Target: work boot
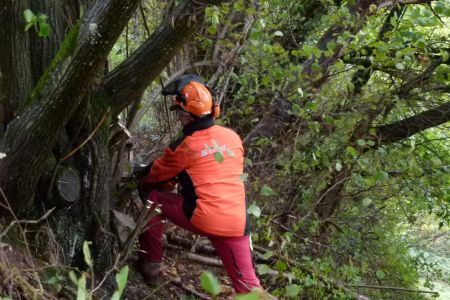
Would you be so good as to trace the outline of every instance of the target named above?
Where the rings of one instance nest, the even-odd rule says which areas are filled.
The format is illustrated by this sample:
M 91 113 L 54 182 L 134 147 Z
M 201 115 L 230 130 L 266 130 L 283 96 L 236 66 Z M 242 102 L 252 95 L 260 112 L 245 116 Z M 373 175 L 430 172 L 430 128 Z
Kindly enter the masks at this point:
M 161 282 L 161 267 L 162 263 L 155 263 L 141 260 L 138 262 L 139 266 L 139 271 L 144 278 L 144 282 L 150 286 L 153 287 L 157 287 Z

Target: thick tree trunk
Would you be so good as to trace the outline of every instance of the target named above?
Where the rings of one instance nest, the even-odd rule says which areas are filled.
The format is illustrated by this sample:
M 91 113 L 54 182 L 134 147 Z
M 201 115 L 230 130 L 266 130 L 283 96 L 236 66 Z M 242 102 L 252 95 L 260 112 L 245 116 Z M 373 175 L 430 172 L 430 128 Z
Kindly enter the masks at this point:
M 23 12 L 26 9 L 27 1 L 17 1 L 1 0 L 0 3 L 0 66 L 0 103 L 3 113 L 3 121 L 0 125 L 0 132 L 4 131 L 8 122 L 14 118 L 18 111 L 25 107 L 25 101 L 32 87 L 30 53 L 30 44 L 27 32 L 24 31 L 25 24 L 22 16 Z
M 160 73 L 170 62 L 181 46 L 191 39 L 193 35 L 203 23 L 204 15 L 204 11 L 207 4 L 219 4 L 224 1 L 218 0 L 205 0 L 201 1 L 185 0 L 178 6 L 174 10 L 172 14 L 167 17 L 144 44 L 137 50 L 124 62 L 109 74 L 105 77 L 105 89 L 111 102 L 111 106 L 114 114 L 120 113 L 126 107 L 141 97 L 145 89 Z
M 66 263 L 82 262 L 81 246 L 85 240 L 93 241 L 96 267 L 103 269 L 110 264 L 113 239 L 110 228 L 110 212 L 113 205 L 111 177 L 111 158 L 108 150 L 109 126 L 111 117 L 110 108 L 116 113 L 140 97 L 146 87 L 172 59 L 177 49 L 191 37 L 202 23 L 205 5 L 221 1 L 199 1 L 185 0 L 174 11 L 172 19 L 168 18 L 145 44 L 117 70 L 107 77 L 107 94 L 103 86 L 105 60 L 112 46 L 136 8 L 139 0 L 58 1 L 54 0 L 34 2 L 28 6 L 29 2 L 0 0 L 1 8 L 11 18 L 0 22 L 0 39 L 2 43 L 0 62 L 0 152 L 6 153 L 7 157 L 0 160 L 0 186 L 5 192 L 15 211 L 22 216 L 38 214 L 42 207 L 49 208 L 54 206 L 58 208 L 49 219 L 56 236 L 64 251 Z M 52 32 L 47 39 L 37 38 L 33 28 L 25 34 L 22 13 L 29 7 L 35 14 L 43 13 L 48 16 Z M 67 194 L 59 195 L 63 188 L 60 178 L 69 178 L 73 184 Z M 114 85 L 127 88 L 121 98 L 113 91 Z M 80 14 L 80 2 L 86 9 L 82 20 L 76 21 Z M 66 159 L 67 153 L 82 144 L 81 149 Z
M 38 1 L 29 6 L 5 7 L 12 18 L 7 20 L 8 24 L 19 24 L 11 29 L 2 31 L 0 37 L 2 41 L 11 38 L 14 43 L 3 44 L 0 49 L 7 51 L 1 55 L 0 67 L 5 77 L 1 77 L 2 91 L 2 107 L 7 109 L 2 128 L 8 123 L 8 129 L 0 141 L 0 151 L 8 155 L 0 161 L 0 183 L 15 211 L 22 216 L 37 215 L 42 208 L 41 203 L 47 208 L 56 206 L 57 210 L 48 218 L 59 244 L 63 247 L 65 264 L 83 263 L 81 251 L 83 242 L 89 240 L 94 242 L 94 260 L 96 268 L 103 269 L 111 265 L 112 236 L 110 228 L 109 215 L 111 207 L 111 194 L 108 145 L 109 129 L 107 121 L 80 151 L 67 160 L 61 160 L 67 153 L 85 140 L 107 110 L 105 98 L 99 99 L 98 86 L 101 82 L 98 78 L 104 74 L 103 67 L 107 54 L 135 9 L 139 1 L 98 1 L 89 6 L 82 23 L 78 22 L 80 1 Z M 25 26 L 22 13 L 26 8 L 32 9 L 35 14 L 42 13 L 47 15 L 52 32 L 48 38 L 39 38 L 33 28 L 22 36 Z M 69 170 L 74 182 L 79 181 L 79 189 L 71 190 L 69 197 L 61 197 L 61 172 Z M 12 121 L 8 114 L 15 116 L 16 112 L 20 116 Z M 7 62 L 26 57 L 12 65 Z M 34 201 L 35 191 L 38 201 Z M 77 106 L 83 100 L 83 106 Z M 35 86 L 32 93 L 31 85 Z
M 31 94 L 30 100 L 32 103 L 20 116 L 10 123 L 0 144 L 0 150 L 8 155 L 5 159 L 0 160 L 0 182 L 7 196 L 16 198 L 12 206 L 18 211 L 24 213 L 28 211 L 32 201 L 36 184 L 45 162 L 57 140 L 55 133 L 61 131 L 80 102 L 84 93 L 92 82 L 97 85 L 100 80 L 95 80 L 98 73 L 115 41 L 137 6 L 138 0 L 111 0 L 107 2 L 96 0 L 86 12 L 82 23 L 73 27 L 66 37 L 59 51 Z M 16 184 L 19 177 L 22 184 Z M 25 135 L 24 132 L 31 132 L 31 135 Z

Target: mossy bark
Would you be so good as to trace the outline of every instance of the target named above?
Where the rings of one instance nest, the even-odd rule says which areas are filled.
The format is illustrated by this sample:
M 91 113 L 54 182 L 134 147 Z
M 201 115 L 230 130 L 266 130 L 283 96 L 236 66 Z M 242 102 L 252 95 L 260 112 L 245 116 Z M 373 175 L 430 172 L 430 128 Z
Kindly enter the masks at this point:
M 31 30 L 25 34 L 22 13 L 28 3 L 18 7 L 8 7 L 12 20 L 7 20 L 15 26 L 0 33 L 0 40 L 6 40 L 9 35 L 18 37 L 18 42 L 5 51 L 6 58 L 29 57 L 31 49 L 34 49 L 33 72 L 30 72 L 31 64 L 29 60 L 18 61 L 16 66 L 11 66 L 1 59 L 0 66 L 2 73 L 9 66 L 11 70 L 1 84 L 9 88 L 2 91 L 2 106 L 11 111 L 12 117 L 2 119 L 2 127 L 7 129 L 0 141 L 0 152 L 6 153 L 6 157 L 0 160 L 0 185 L 13 209 L 20 218 L 34 219 L 41 215 L 44 210 L 56 205 L 57 209 L 49 218 L 49 223 L 63 249 L 67 264 L 82 263 L 82 245 L 85 239 L 93 241 L 94 259 L 97 268 L 104 269 L 110 265 L 113 240 L 110 230 L 109 214 L 111 206 L 110 173 L 110 160 L 108 150 L 109 121 L 105 122 L 82 148 L 69 159 L 62 160 L 66 154 L 85 140 L 96 126 L 107 109 L 104 101 L 95 98 L 100 87 L 107 55 L 137 6 L 138 0 L 113 0 L 105 2 L 95 0 L 86 11 L 81 22 L 69 22 L 61 11 L 70 11 L 72 16 L 79 17 L 79 1 L 41 1 L 35 8 L 36 12 L 59 18 L 50 20 L 53 35 L 43 42 L 32 37 L 33 47 L 29 46 L 30 35 L 37 34 Z M 56 175 L 61 168 L 72 168 L 80 177 L 82 181 L 79 199 L 72 203 L 66 203 L 53 194 Z M 19 91 L 15 77 L 25 77 L 21 82 L 30 82 L 15 96 L 4 91 Z M 8 212 L 2 209 L 1 214 L 7 217 Z M 17 54 L 13 50 L 21 50 Z

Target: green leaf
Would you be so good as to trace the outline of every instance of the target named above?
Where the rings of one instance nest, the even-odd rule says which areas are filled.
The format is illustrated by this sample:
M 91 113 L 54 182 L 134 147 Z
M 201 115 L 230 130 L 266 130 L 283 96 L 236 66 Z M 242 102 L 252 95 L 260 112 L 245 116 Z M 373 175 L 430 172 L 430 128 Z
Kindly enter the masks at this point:
M 256 204 L 252 203 L 250 207 L 247 209 L 247 213 L 251 215 L 253 215 L 258 218 L 261 216 L 261 210 Z
M 257 271 L 259 275 L 263 275 L 269 272 L 270 268 L 267 264 L 258 264 L 257 267 Z
M 267 260 L 268 259 L 273 256 L 273 251 L 269 251 L 265 253 L 264 253 L 262 257 L 262 258 Z
M 380 270 L 379 269 L 376 273 L 377 278 L 380 279 L 384 279 L 386 274 L 385 273 L 384 271 Z
M 389 178 L 389 174 L 387 172 L 383 171 L 380 171 L 376 172 L 373 176 L 376 181 L 380 181 L 385 180 Z
M 24 10 L 23 14 L 25 19 L 27 23 L 33 22 L 36 18 L 35 14 L 29 9 L 25 9 L 27 10 Z
M 277 36 L 282 37 L 283 35 L 284 34 L 280 31 L 275 31 L 274 34 L 274 36 Z
M 245 167 L 246 166 L 252 166 L 252 162 L 251 159 L 250 159 L 246 157 L 244 160 Z
M 298 285 L 294 284 L 292 284 L 286 287 L 286 296 L 290 298 L 294 298 L 298 296 L 302 289 L 302 287 Z
M 363 206 L 368 206 L 372 203 L 372 199 L 368 198 L 364 198 L 362 202 Z
M 279 271 L 284 272 L 287 268 L 286 262 L 285 264 L 282 260 L 278 260 L 275 265 L 276 269 Z
M 78 286 L 77 293 L 77 300 L 87 300 L 86 280 L 86 278 L 84 274 L 82 274 L 78 281 L 77 286 Z
M 119 300 L 122 294 L 124 289 L 127 282 L 129 269 L 127 265 L 120 270 L 120 272 L 116 274 L 116 280 L 118 287 L 118 288 L 114 293 L 112 299 L 113 300 Z
M 342 168 L 342 164 L 338 161 L 338 163 L 337 161 L 335 167 L 336 171 L 338 171 L 339 172 Z
M 93 243 L 89 241 L 84 241 L 83 247 L 83 251 L 84 259 L 87 265 L 92 268 L 93 266 L 93 264 L 89 248 L 89 244 L 90 245 Z
M 214 155 L 215 160 L 219 163 L 223 163 L 224 159 L 223 154 L 220 152 L 215 152 Z
M 201 283 L 201 287 L 207 292 L 212 295 L 215 296 L 219 294 L 221 290 L 220 284 L 215 276 L 210 272 L 206 271 L 201 274 L 200 279 Z
M 48 36 L 50 32 L 50 27 L 48 23 L 39 23 L 39 29 L 38 36 L 41 37 L 48 37 Z
M 47 283 L 51 285 L 55 285 L 58 281 L 58 277 L 56 276 L 52 276 L 50 277 L 46 280 L 46 284 Z M 0 300 L 2 299 L 1 297 Z
M 362 139 L 358 139 L 357 142 L 358 145 L 361 146 L 365 146 L 366 145 L 366 141 Z
M 260 194 L 263 196 L 271 196 L 275 194 L 272 188 L 265 184 L 264 185 L 261 189 Z
M 33 22 L 29 22 L 25 27 L 25 31 L 27 31 L 33 26 L 34 26 L 35 23 Z
M 370 14 L 375 12 L 377 10 L 377 6 L 376 4 L 372 4 L 369 6 L 369 10 L 368 10 Z
M 74 271 L 70 271 L 69 273 L 69 277 L 72 282 L 76 285 L 78 284 L 78 280 Z
M 242 173 L 239 178 L 241 181 L 247 181 L 248 175 L 248 173 Z
M 301 108 L 298 104 L 294 103 L 291 108 L 292 112 L 296 114 L 299 114 L 301 112 Z
M 43 14 L 39 14 L 37 17 L 38 22 L 41 23 L 47 23 L 47 19 L 48 19 L 47 15 Z
M 346 149 L 347 153 L 351 155 L 352 157 L 356 157 L 358 154 L 357 150 L 353 147 L 351 146 L 347 146 Z
M 219 19 L 218 15 L 215 14 L 211 16 L 211 21 L 212 25 L 216 25 L 219 24 Z
M 232 299 L 235 300 L 257 300 L 261 299 L 260 297 L 260 293 L 258 292 L 253 292 L 246 294 L 238 295 L 234 298 Z
M 396 62 L 395 67 L 400 70 L 404 70 L 405 68 L 404 64 L 402 63 L 397 63 Z

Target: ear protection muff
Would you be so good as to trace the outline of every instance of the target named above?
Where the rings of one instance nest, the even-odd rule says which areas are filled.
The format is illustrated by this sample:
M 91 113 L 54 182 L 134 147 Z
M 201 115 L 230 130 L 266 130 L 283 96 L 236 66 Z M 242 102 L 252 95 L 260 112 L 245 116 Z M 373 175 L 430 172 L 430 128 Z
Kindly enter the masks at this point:
M 186 98 L 184 96 L 180 95 L 176 95 L 175 98 L 176 101 L 180 103 L 186 104 Z
M 216 119 L 220 116 L 220 103 L 216 100 L 213 99 L 212 110 L 213 117 Z M 213 93 L 209 86 L 205 85 L 204 85 L 211 94 L 212 96 L 213 94 Z
M 214 101 L 212 110 L 213 112 L 213 116 L 216 120 L 220 115 L 220 104 L 216 101 Z

